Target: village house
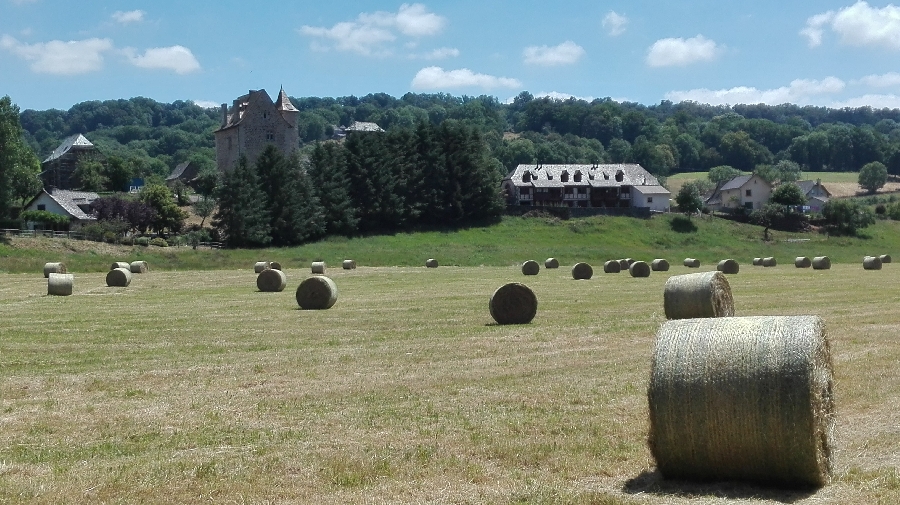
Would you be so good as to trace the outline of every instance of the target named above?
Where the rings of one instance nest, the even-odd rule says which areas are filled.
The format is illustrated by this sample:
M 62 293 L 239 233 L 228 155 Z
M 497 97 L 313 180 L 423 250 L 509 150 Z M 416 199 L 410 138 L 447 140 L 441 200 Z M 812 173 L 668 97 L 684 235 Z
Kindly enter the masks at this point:
M 267 92 L 263 90 L 253 90 L 233 101 L 231 108 L 222 103 L 222 124 L 215 134 L 217 168 L 221 172 L 234 168 L 241 157 L 245 156 L 249 163 L 253 163 L 268 145 L 275 145 L 286 157 L 299 149 L 298 117 L 300 112 L 292 104 L 282 88 L 278 95 L 277 100 L 273 102 Z
M 659 184 L 657 179 L 638 164 L 567 164 L 551 165 L 519 164 L 501 183 L 509 206 L 605 208 L 648 208 L 652 211 L 665 212 L 669 210 L 671 192 Z
M 333 126 L 333 133 L 331 138 L 334 140 L 342 140 L 349 134 L 357 132 L 366 132 L 383 133 L 385 130 L 376 123 L 372 122 L 365 122 L 353 121 L 348 127 L 338 126 Z
M 760 209 L 768 202 L 772 192 L 772 186 L 757 174 L 737 176 L 730 180 L 720 184 L 705 201 L 705 205 L 712 211 L 732 211 L 738 208 L 743 208 L 749 211 Z
M 176 166 L 172 173 L 165 179 L 165 183 L 169 188 L 173 188 L 178 181 L 189 187 L 193 187 L 196 179 L 199 174 L 199 165 L 190 161 L 186 161 Z
M 812 212 L 820 213 L 831 197 L 831 193 L 821 183 L 822 180 L 818 179 L 814 181 L 810 180 L 800 181 L 796 183 L 807 198 L 806 209 Z
M 105 158 L 88 139 L 81 134 L 75 134 L 65 139 L 41 164 L 42 171 L 39 175 L 45 187 L 49 188 L 72 189 L 77 182 L 72 176 L 80 160 L 92 158 L 105 163 Z
M 24 211 L 44 211 L 68 217 L 70 221 L 70 228 L 77 228 L 97 220 L 92 215 L 91 203 L 99 197 L 97 193 L 91 192 L 73 191 L 53 188 L 49 190 L 43 189 L 25 206 Z M 26 222 L 26 229 L 33 230 L 40 227 L 42 223 Z

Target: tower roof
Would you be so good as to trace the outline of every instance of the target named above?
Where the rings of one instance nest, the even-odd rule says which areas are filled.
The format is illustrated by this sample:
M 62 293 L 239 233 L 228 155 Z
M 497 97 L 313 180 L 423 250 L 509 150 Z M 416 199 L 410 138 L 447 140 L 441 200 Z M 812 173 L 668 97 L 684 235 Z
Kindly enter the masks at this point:
M 282 87 L 276 101 L 276 106 L 277 110 L 281 111 L 300 112 L 293 105 L 284 91 Z

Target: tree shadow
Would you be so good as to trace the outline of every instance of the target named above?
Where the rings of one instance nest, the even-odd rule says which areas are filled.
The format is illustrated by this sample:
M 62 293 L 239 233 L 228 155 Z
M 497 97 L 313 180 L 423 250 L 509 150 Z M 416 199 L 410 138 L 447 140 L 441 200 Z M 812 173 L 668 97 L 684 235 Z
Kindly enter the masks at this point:
M 664 478 L 658 470 L 644 472 L 626 482 L 623 487 L 624 492 L 631 495 L 646 494 L 664 497 L 680 497 L 684 498 L 711 497 L 746 500 L 751 499 L 771 500 L 780 503 L 791 504 L 810 497 L 817 492 L 817 488 L 793 488 L 769 486 L 744 482 L 728 481 L 689 481 Z
M 676 216 L 671 219 L 670 224 L 672 231 L 679 233 L 692 233 L 696 232 L 698 228 L 694 222 L 688 217 L 684 216 Z

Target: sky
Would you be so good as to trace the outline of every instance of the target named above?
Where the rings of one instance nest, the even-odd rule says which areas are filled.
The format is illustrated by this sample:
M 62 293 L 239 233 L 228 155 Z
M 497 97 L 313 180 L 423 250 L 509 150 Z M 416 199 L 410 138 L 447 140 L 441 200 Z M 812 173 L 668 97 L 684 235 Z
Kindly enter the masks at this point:
M 292 97 L 336 97 L 384 92 L 398 98 L 408 92 L 477 96 L 491 95 L 506 103 L 524 90 L 538 96 L 614 99 L 652 105 L 665 100 L 715 104 L 762 103 L 847 107 L 900 108 L 900 5 L 878 1 L 828 0 L 804 1 L 767 0 L 601 1 L 470 0 L 409 2 L 373 1 L 284 1 L 182 0 L 124 1 L 0 0 L 0 96 L 7 95 L 23 110 L 68 109 L 79 102 L 144 96 L 164 103 L 187 99 L 207 108 L 227 103 L 252 89 L 265 89 L 274 97 L 281 87 Z

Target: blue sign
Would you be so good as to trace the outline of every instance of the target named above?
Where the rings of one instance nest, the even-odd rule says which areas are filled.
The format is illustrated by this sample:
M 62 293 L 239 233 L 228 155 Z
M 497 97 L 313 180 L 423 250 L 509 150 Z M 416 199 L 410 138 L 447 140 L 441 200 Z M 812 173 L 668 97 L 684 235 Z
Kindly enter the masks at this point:
M 129 193 L 137 193 L 141 191 L 144 186 L 144 182 L 143 178 L 133 178 L 128 189 Z

